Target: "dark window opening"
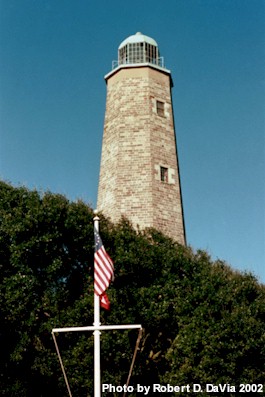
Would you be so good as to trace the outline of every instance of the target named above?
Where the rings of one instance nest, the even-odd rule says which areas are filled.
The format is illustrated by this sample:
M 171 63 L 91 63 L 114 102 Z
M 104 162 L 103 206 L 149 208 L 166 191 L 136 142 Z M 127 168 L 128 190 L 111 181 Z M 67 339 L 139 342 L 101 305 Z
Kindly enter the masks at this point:
M 159 116 L 164 116 L 164 102 L 158 101 L 156 101 L 156 105 L 157 113 Z
M 161 165 L 160 170 L 160 177 L 162 182 L 168 182 L 168 168 L 162 167 Z

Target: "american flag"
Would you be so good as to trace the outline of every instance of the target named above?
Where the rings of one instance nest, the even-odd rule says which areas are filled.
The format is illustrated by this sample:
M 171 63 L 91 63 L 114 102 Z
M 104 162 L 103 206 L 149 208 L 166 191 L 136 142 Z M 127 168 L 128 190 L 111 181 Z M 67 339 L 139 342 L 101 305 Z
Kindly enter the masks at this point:
M 94 233 L 95 241 L 94 264 L 94 290 L 97 295 L 101 297 L 101 304 L 104 308 L 104 299 L 106 299 L 106 295 L 105 291 L 109 286 L 110 282 L 114 280 L 114 268 L 113 263 L 111 259 L 107 253 L 104 247 L 101 239 L 99 234 L 96 230 Z

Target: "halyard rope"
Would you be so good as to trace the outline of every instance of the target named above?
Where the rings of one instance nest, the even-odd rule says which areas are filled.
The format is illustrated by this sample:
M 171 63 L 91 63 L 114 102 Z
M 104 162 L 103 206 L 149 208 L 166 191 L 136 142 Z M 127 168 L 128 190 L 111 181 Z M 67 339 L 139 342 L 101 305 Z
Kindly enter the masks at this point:
M 129 374 L 127 379 L 125 393 L 124 391 L 123 397 L 126 397 L 127 391 L 131 376 L 132 372 L 136 357 L 137 353 L 139 349 L 139 347 L 140 341 L 142 337 L 143 330 L 141 327 L 139 330 L 138 337 L 136 343 L 133 357 L 130 369 Z

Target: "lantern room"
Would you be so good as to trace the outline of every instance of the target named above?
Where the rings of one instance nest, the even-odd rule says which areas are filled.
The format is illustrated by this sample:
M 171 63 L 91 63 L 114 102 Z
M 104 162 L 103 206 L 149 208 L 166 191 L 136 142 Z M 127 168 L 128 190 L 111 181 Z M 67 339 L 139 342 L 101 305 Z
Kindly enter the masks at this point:
M 139 32 L 134 35 L 130 36 L 121 43 L 118 49 L 118 66 L 116 62 L 113 66 L 116 67 L 121 65 L 138 64 L 148 63 L 162 67 L 164 67 L 164 63 L 163 58 L 159 56 L 158 46 L 155 40 Z

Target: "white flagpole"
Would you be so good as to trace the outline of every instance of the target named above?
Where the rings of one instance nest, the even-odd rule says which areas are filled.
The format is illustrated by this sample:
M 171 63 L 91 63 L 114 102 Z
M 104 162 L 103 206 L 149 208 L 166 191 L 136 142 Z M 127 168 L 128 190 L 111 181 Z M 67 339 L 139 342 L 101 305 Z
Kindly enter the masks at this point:
M 100 365 L 100 334 L 101 334 L 99 330 L 100 324 L 100 297 L 94 293 L 94 321 L 93 325 L 99 329 L 95 329 L 94 333 L 94 397 L 101 397 L 101 388 Z M 95 231 L 99 232 L 99 218 L 97 215 L 97 210 L 94 211 L 95 216 L 93 220 L 94 220 L 94 231 Z
M 137 328 L 142 330 L 142 326 L 139 324 L 115 325 L 105 325 L 101 326 L 100 319 L 100 297 L 96 295 L 94 290 L 94 321 L 93 326 L 71 327 L 60 328 L 56 328 L 52 329 L 52 335 L 55 343 L 56 349 L 63 373 L 69 394 L 72 395 L 70 389 L 66 375 L 61 357 L 54 333 L 66 332 L 83 331 L 93 331 L 94 339 L 94 397 L 101 397 L 101 384 L 100 361 L 100 337 L 101 333 L 100 330 L 112 330 L 133 329 Z M 95 210 L 93 219 L 94 223 L 94 231 L 99 232 L 99 218 L 97 214 L 97 210 Z M 131 368 L 130 371 L 131 374 Z

